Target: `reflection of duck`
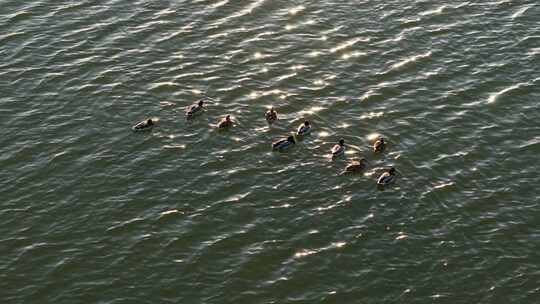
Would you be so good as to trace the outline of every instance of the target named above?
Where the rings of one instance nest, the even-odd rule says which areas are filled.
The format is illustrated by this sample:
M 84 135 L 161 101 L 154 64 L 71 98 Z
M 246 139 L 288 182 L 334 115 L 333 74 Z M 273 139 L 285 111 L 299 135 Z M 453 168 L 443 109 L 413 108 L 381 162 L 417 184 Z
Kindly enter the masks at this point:
M 331 148 L 332 157 L 336 157 L 341 155 L 345 153 L 344 139 L 340 139 L 338 143 L 339 144 L 334 145 L 332 149 Z
M 203 100 L 199 100 L 198 103 L 192 105 L 186 108 L 186 118 L 190 119 L 191 118 L 197 115 L 202 113 L 204 108 L 204 102 Z
M 268 123 L 271 124 L 277 120 L 277 112 L 273 109 L 275 108 L 271 107 L 270 110 L 267 111 L 265 115 L 265 117 Z
M 348 165 L 347 166 L 344 171 L 343 173 L 353 173 L 360 172 L 366 169 L 368 165 L 368 163 L 366 159 L 363 158 L 359 160 L 361 161 L 354 161 Z
M 233 121 L 230 119 L 230 115 L 228 115 L 220 121 L 217 126 L 218 128 L 223 129 L 231 127 L 233 125 Z
M 394 182 L 396 177 L 395 173 L 395 169 L 392 167 L 387 171 L 382 174 L 381 175 L 378 179 L 377 182 L 378 185 L 382 186 L 386 186 Z
M 376 153 L 380 153 L 384 151 L 386 144 L 383 137 L 381 137 L 374 143 L 373 147 L 373 151 Z
M 272 146 L 273 150 L 284 150 L 295 144 L 296 142 L 293 136 L 289 136 L 288 138 L 284 139 L 282 139 L 273 143 Z
M 154 125 L 152 119 L 147 119 L 147 120 L 139 122 L 134 126 L 132 128 L 133 131 L 138 131 L 151 130 Z
M 297 134 L 301 136 L 310 133 L 311 129 L 311 125 L 310 125 L 309 121 L 305 121 L 303 124 L 298 127 Z

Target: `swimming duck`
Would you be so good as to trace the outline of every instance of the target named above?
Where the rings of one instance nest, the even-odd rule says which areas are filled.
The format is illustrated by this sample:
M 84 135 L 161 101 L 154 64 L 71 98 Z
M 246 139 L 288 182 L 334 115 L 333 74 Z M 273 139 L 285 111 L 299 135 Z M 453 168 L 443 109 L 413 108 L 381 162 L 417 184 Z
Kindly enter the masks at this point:
M 132 129 L 134 131 L 138 131 L 151 130 L 154 125 L 152 119 L 148 119 L 144 121 L 142 121 L 133 126 Z
M 331 150 L 332 157 L 336 157 L 341 155 L 345 153 L 344 139 L 340 139 L 338 143 L 339 144 L 334 145 L 332 149 Z
M 186 110 L 186 118 L 190 119 L 197 115 L 202 113 L 204 108 L 204 102 L 203 100 L 199 100 L 198 103 L 192 105 L 187 107 Z
M 301 135 L 300 136 L 309 134 L 311 130 L 311 126 L 309 122 L 310 121 L 305 121 L 303 124 L 298 127 L 297 131 L 297 135 Z
M 378 185 L 382 186 L 386 186 L 394 182 L 396 177 L 395 173 L 395 169 L 392 167 L 387 171 L 382 174 L 381 175 L 378 179 L 377 182 Z
M 277 120 L 277 113 L 274 109 L 272 106 L 265 114 L 265 117 L 268 123 L 271 124 Z
M 220 121 L 217 126 L 218 128 L 223 129 L 231 127 L 233 125 L 233 121 L 231 120 L 230 115 L 228 115 Z
M 373 145 L 373 151 L 376 153 L 380 153 L 384 151 L 386 144 L 383 137 L 379 137 L 379 138 Z
M 282 139 L 273 143 L 272 142 L 272 146 L 273 150 L 283 150 L 295 144 L 296 142 L 293 136 L 290 136 L 285 139 Z
M 344 173 L 353 173 L 360 172 L 366 169 L 368 164 L 367 160 L 364 158 L 363 158 L 359 160 L 361 161 L 354 161 L 348 165 L 347 166 L 343 172 Z

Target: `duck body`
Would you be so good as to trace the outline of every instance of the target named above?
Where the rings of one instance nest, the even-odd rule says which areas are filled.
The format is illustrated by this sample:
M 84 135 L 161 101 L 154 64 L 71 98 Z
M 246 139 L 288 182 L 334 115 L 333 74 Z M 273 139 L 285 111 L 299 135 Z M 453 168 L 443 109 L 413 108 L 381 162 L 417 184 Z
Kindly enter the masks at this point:
M 265 117 L 267 122 L 270 124 L 271 124 L 277 120 L 277 113 L 272 107 L 270 110 L 265 113 Z
M 337 157 L 342 155 L 345 153 L 345 149 L 344 140 L 342 140 L 344 139 L 340 140 L 338 144 L 334 145 L 331 150 L 332 157 Z
M 384 138 L 381 137 L 374 143 L 373 147 L 373 151 L 376 153 L 381 153 L 385 150 L 386 144 Z
M 233 126 L 233 121 L 231 120 L 229 115 L 228 115 L 220 121 L 217 125 L 218 128 L 221 129 L 226 129 Z
M 347 166 L 344 171 L 344 173 L 355 173 L 363 171 L 367 168 L 367 161 L 364 159 L 359 160 L 361 161 L 355 161 L 348 165 Z
M 378 178 L 377 183 L 380 186 L 386 186 L 392 184 L 395 180 L 396 178 L 395 171 L 393 168 L 386 172 L 385 172 Z
M 197 103 L 189 106 L 186 108 L 186 112 L 185 114 L 187 119 L 190 119 L 202 113 L 203 113 L 204 107 L 204 103 L 202 100 Z
M 137 132 L 144 131 L 148 131 L 152 129 L 154 125 L 153 121 L 150 119 L 146 119 L 148 120 L 142 121 L 138 123 L 132 127 L 132 130 Z
M 294 145 L 296 142 L 292 136 L 287 137 L 289 138 L 283 139 L 282 139 L 273 143 L 272 142 L 272 146 L 273 150 L 284 150 Z
M 301 136 L 309 134 L 311 131 L 311 127 L 310 125 L 303 124 L 299 126 L 297 130 L 297 135 Z

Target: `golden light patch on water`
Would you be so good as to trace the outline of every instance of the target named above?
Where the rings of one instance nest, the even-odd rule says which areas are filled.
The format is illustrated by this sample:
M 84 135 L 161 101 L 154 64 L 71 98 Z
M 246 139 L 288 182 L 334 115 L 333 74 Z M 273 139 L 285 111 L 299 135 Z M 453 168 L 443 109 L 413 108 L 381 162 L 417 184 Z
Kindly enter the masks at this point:
M 316 23 L 317 22 L 313 19 L 311 19 L 307 20 L 305 23 L 304 21 L 304 25 L 312 25 Z
M 230 1 L 228 0 L 222 0 L 224 1 L 217 2 L 211 5 L 210 4 L 210 8 L 214 9 L 224 5 L 228 3 Z
M 375 173 L 375 171 L 368 171 L 364 172 L 363 176 L 368 177 L 370 177 L 374 175 Z
M 384 115 L 384 112 L 369 112 L 360 116 L 360 119 L 367 119 L 376 118 L 380 117 Z
M 392 64 L 391 70 L 399 69 L 400 68 L 407 65 L 415 62 L 421 59 L 430 57 L 432 55 L 432 51 L 428 51 L 428 52 L 412 56 L 406 58 L 401 61 L 396 63 L 393 66 Z
M 358 38 L 355 38 L 351 39 L 342 43 L 331 49 L 330 50 L 331 53 L 334 53 L 341 50 L 348 48 L 352 46 L 358 42 L 362 40 L 363 39 Z
M 380 137 L 382 135 L 379 133 L 372 133 L 370 134 L 369 134 L 365 137 L 370 141 L 374 141 Z
M 346 60 L 352 58 L 354 58 L 366 55 L 368 54 L 363 52 L 358 51 L 354 51 L 352 52 L 351 52 L 343 54 L 341 58 Z
M 168 210 L 161 213 L 160 212 L 160 216 L 164 216 L 174 214 L 182 214 L 184 213 L 176 209 L 171 209 L 173 210 Z
M 396 236 L 395 240 L 402 240 L 408 238 L 408 234 L 407 236 L 404 232 L 400 232 L 399 231 L 398 236 Z
M 194 94 L 195 94 L 199 95 L 203 93 L 203 91 L 197 89 L 193 89 L 190 91 Z
M 320 79 L 316 80 L 314 82 L 315 85 L 320 85 L 318 86 L 326 84 L 324 80 Z
M 327 35 L 326 37 L 325 35 L 320 38 L 322 41 L 327 41 L 328 37 L 327 39 Z
M 303 65 L 295 65 L 291 67 L 289 68 L 295 71 L 298 71 L 303 69 L 307 66 Z
M 293 15 L 293 16 L 297 14 L 305 9 L 305 6 L 301 5 L 296 7 L 295 7 L 288 10 L 288 14 Z
M 448 182 L 446 183 L 441 183 L 436 185 L 435 184 L 433 188 L 435 189 L 439 189 L 454 185 L 454 182 Z
M 319 51 L 313 51 L 309 53 L 308 56 L 311 57 L 317 57 L 321 55 L 322 53 Z
M 283 93 L 284 93 L 284 92 L 278 89 L 275 89 L 265 92 L 264 96 L 265 94 L 265 96 L 268 95 L 279 95 Z
M 295 253 L 294 256 L 295 258 L 299 258 L 311 255 L 317 253 L 317 251 L 313 250 L 309 250 L 305 249 Z
M 523 86 L 525 86 L 529 84 L 527 83 L 518 83 L 501 90 L 501 91 L 490 94 L 487 103 L 493 103 L 500 97 L 511 91 L 519 89 Z
M 346 245 L 346 242 L 334 242 L 336 243 L 332 243 L 332 247 L 336 248 L 340 248 Z
M 259 52 L 255 52 L 257 53 L 254 53 L 253 57 L 256 59 L 261 59 L 265 56 L 261 53 Z
M 538 48 L 532 48 L 526 53 L 530 56 L 532 56 L 540 54 L 540 47 Z
M 320 111 L 325 109 L 325 108 L 318 106 L 314 106 L 310 108 L 305 110 L 301 111 L 300 112 L 301 115 L 305 115 L 307 114 L 309 115 L 314 114 Z
M 176 104 L 172 102 L 165 101 L 161 101 L 163 102 L 160 102 L 160 105 L 163 107 L 175 106 Z
M 185 149 L 186 147 L 186 145 L 184 144 L 180 144 L 176 145 L 164 145 L 163 148 L 166 149 Z
M 369 90 L 363 94 L 360 98 L 361 101 L 365 101 L 366 100 L 371 96 L 375 94 L 375 91 L 372 89 Z
M 238 137 L 232 137 L 233 140 L 237 142 L 241 142 L 242 140 L 242 138 Z
M 260 93 L 259 93 L 255 91 L 252 92 L 248 95 L 250 99 L 255 99 L 259 97 Z
M 269 71 L 268 68 L 265 67 L 261 69 L 262 74 L 263 73 L 267 73 Z
M 295 26 L 290 24 L 288 24 L 285 26 L 285 30 L 290 31 L 295 28 Z
M 330 135 L 330 133 L 326 131 L 322 131 L 318 133 L 319 138 L 320 137 L 324 137 L 322 138 L 326 137 L 329 137 Z

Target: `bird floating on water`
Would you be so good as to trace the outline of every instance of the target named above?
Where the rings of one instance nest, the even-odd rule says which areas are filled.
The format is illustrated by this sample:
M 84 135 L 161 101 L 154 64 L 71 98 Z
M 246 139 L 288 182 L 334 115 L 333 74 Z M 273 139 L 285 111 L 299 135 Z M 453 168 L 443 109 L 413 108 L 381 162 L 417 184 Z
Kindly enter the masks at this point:
M 134 131 L 143 131 L 150 130 L 153 128 L 154 124 L 152 120 L 153 119 L 148 119 L 144 121 L 142 121 L 133 126 L 132 129 Z
M 225 129 L 230 127 L 233 126 L 233 122 L 230 117 L 230 115 L 228 115 L 220 121 L 217 126 L 220 129 Z
M 265 114 L 265 117 L 268 123 L 271 124 L 277 120 L 278 119 L 277 114 L 277 113 L 272 106 Z
M 203 100 L 199 100 L 198 102 L 194 104 L 187 107 L 186 110 L 186 118 L 189 119 L 190 119 L 202 113 L 205 107 L 204 106 L 204 102 Z
M 377 184 L 381 186 L 386 186 L 394 182 L 396 178 L 396 172 L 395 168 L 392 167 L 387 171 L 380 175 L 380 176 L 377 181 Z
M 379 138 L 373 145 L 373 151 L 376 153 L 382 153 L 384 150 L 386 146 L 386 145 L 385 141 L 383 137 L 379 137 Z
M 334 145 L 332 149 L 331 150 L 332 157 L 336 157 L 344 154 L 345 150 L 344 139 L 340 139 L 338 143 L 339 144 Z
M 309 121 L 306 121 L 298 127 L 297 132 L 296 134 L 300 136 L 306 135 L 310 133 L 311 131 L 311 126 Z
M 272 146 L 273 150 L 284 150 L 290 147 L 296 143 L 296 142 L 293 136 L 289 136 L 285 139 L 282 139 L 272 143 Z

